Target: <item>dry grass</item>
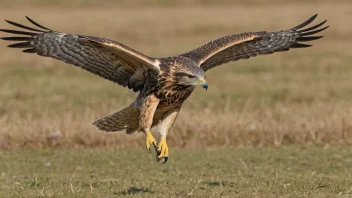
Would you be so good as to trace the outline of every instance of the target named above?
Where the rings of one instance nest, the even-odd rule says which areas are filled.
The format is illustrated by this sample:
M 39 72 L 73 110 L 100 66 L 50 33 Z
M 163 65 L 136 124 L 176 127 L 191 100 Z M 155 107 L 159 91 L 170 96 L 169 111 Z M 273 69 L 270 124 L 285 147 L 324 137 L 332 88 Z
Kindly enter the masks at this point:
M 198 89 L 185 104 L 177 121 L 169 136 L 169 146 L 174 147 L 234 146 L 258 146 L 292 144 L 304 144 L 313 142 L 350 144 L 352 140 L 352 85 L 351 81 L 352 69 L 350 65 L 352 52 L 348 50 L 352 43 L 352 27 L 345 22 L 352 20 L 352 4 L 347 1 L 312 3 L 303 4 L 302 2 L 285 4 L 274 0 L 272 4 L 247 5 L 239 2 L 225 6 L 200 6 L 195 3 L 189 6 L 139 6 L 132 8 L 95 8 L 59 9 L 54 5 L 37 8 L 29 7 L 24 3 L 14 9 L 0 8 L 0 17 L 25 23 L 24 15 L 29 15 L 44 25 L 57 30 L 111 38 L 134 48 L 148 55 L 158 57 L 175 55 L 199 46 L 213 39 L 230 34 L 247 31 L 274 30 L 293 27 L 315 13 L 320 13 L 319 20 L 328 19 L 331 26 L 324 34 L 325 38 L 316 42 L 313 48 L 292 51 L 229 64 L 210 71 L 208 78 L 210 88 L 206 93 Z M 124 148 L 142 146 L 145 138 L 140 134 L 129 136 L 122 134 L 105 134 L 96 130 L 90 123 L 131 103 L 136 95 L 124 89 L 78 69 L 53 60 L 21 53 L 17 50 L 4 48 L 7 43 L 0 41 L 0 148 L 18 148 L 22 147 L 39 148 L 50 146 L 57 147 L 86 147 L 107 146 Z M 9 27 L 5 22 L 0 22 L 0 28 Z M 8 1 L 3 1 L 4 5 L 8 5 Z

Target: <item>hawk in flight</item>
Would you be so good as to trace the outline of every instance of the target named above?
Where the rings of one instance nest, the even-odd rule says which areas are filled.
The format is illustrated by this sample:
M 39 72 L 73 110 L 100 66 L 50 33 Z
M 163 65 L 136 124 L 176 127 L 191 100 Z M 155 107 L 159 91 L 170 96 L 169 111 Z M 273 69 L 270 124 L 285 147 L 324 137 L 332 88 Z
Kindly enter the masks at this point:
M 11 48 L 23 48 L 25 53 L 34 53 L 42 56 L 54 58 L 83 69 L 139 93 L 136 99 L 133 103 L 119 111 L 92 123 L 99 129 L 107 132 L 124 131 L 128 134 L 143 132 L 146 136 L 146 148 L 149 152 L 152 144 L 157 151 L 157 161 L 167 162 L 169 151 L 166 139 L 168 132 L 176 119 L 184 101 L 190 96 L 194 89 L 198 86 L 208 89 L 208 85 L 205 79 L 207 71 L 217 66 L 233 61 L 250 58 L 259 55 L 272 54 L 276 52 L 287 51 L 293 48 L 302 48 L 311 47 L 306 42 L 322 38 L 322 36 L 311 36 L 328 28 L 328 26 L 320 28 L 327 20 L 313 26 L 307 27 L 318 15 L 314 15 L 303 23 L 290 29 L 274 32 L 263 31 L 242 33 L 219 38 L 189 52 L 176 56 L 164 58 L 152 58 L 130 48 L 118 42 L 104 38 L 74 34 L 63 33 L 49 29 L 26 17 L 36 28 L 30 27 L 6 20 L 9 24 L 23 29 L 23 31 L 16 30 L 0 29 L 0 31 L 12 34 L 14 36 L 4 37 L 0 39 L 18 42 L 7 46 Z M 161 140 L 157 143 L 150 131 L 152 127 L 158 125 L 158 130 Z

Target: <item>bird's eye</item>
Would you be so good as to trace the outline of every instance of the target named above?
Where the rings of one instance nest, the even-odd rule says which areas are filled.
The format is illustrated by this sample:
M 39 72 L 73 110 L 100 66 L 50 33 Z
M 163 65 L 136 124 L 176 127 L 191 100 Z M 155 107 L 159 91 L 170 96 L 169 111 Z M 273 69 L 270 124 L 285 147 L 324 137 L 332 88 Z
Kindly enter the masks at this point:
M 190 75 L 187 75 L 187 76 L 189 79 L 193 79 L 197 76 Z

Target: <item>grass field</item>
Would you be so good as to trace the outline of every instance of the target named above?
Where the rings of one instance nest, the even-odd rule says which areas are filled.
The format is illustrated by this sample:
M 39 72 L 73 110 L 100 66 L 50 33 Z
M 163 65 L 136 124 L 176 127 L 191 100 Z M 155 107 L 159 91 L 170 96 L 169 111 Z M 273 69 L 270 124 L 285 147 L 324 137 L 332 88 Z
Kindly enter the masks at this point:
M 11 151 L 1 151 L 0 156 L 4 161 L 0 165 L 0 197 L 163 197 L 167 198 L 174 197 L 292 197 L 352 197 L 352 166 L 345 166 L 352 163 L 351 148 L 341 147 L 319 146 L 315 145 L 306 147 L 296 146 L 289 146 L 281 148 L 246 148 L 198 149 L 177 149 L 172 152 L 173 157 L 167 166 L 159 166 L 153 161 L 154 155 L 149 155 L 143 150 L 131 150 L 127 151 L 106 149 L 82 150 L 53 150 L 47 149 L 39 151 L 26 150 L 21 152 Z
M 106 1 L 90 0 L 68 1 L 46 1 L 0 0 L 0 18 L 28 24 L 23 16 L 29 16 L 43 25 L 58 31 L 98 36 L 113 39 L 153 57 L 173 56 L 188 51 L 217 38 L 230 34 L 253 31 L 288 29 L 303 22 L 315 13 L 320 13 L 316 23 L 326 19 L 331 27 L 322 33 L 326 37 L 313 42 L 313 48 L 302 49 L 230 63 L 212 70 L 207 75 L 208 91 L 196 90 L 186 102 L 174 126 L 167 137 L 170 150 L 170 161 L 164 166 L 157 166 L 153 155 L 149 155 L 144 151 L 145 135 L 139 134 L 130 136 L 120 133 L 105 134 L 95 129 L 91 123 L 128 105 L 134 100 L 137 94 L 76 68 L 51 59 L 21 53 L 18 49 L 5 48 L 9 43 L 0 40 L 0 197 L 119 197 L 184 197 L 189 195 L 195 197 L 320 197 L 333 196 L 350 197 L 352 191 L 351 166 L 352 124 L 352 58 L 351 44 L 352 26 L 348 24 L 352 19 L 352 4 L 349 0 L 333 1 L 327 0 L 297 1 L 231 0 L 217 1 L 199 0 L 185 1 Z M 0 28 L 10 28 L 6 22 L 0 20 Z M 0 37 L 7 36 L 0 32 Z

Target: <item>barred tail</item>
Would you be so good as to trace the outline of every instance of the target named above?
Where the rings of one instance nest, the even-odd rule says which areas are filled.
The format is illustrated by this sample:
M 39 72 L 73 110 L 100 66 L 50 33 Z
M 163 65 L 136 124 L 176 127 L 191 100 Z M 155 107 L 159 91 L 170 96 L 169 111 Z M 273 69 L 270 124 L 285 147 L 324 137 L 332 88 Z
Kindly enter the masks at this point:
M 127 107 L 117 112 L 94 122 L 93 125 L 97 126 L 97 128 L 103 131 L 109 132 L 113 132 L 126 130 L 126 133 L 129 134 L 136 132 L 139 128 L 139 111 L 137 107 L 135 102 L 133 103 Z

